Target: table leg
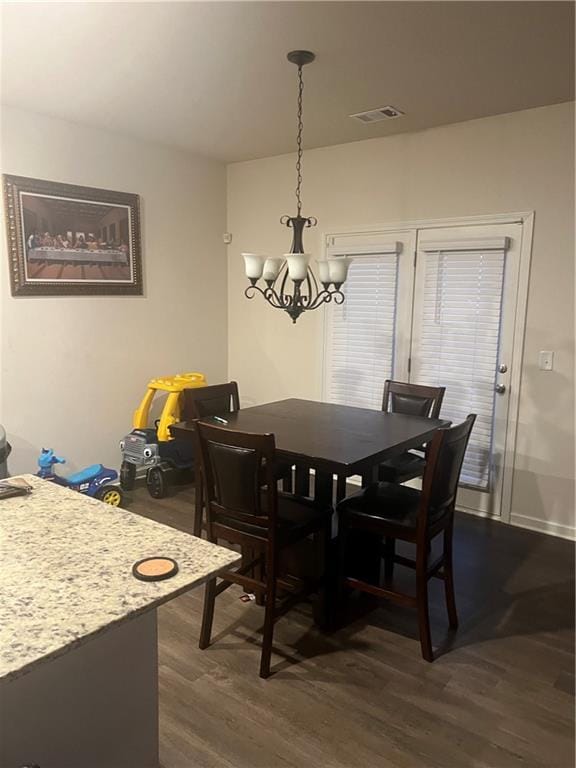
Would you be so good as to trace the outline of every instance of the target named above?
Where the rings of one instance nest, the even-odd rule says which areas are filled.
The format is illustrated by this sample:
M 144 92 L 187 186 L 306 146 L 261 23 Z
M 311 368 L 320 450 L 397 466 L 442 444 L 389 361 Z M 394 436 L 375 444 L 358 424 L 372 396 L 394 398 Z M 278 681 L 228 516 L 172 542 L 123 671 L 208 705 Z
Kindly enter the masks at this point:
M 347 477 L 341 474 L 337 476 L 336 495 L 336 503 L 338 503 L 344 499 L 346 495 L 346 487 Z
M 290 473 L 282 478 L 281 483 L 282 492 L 291 494 L 294 492 L 293 485 L 293 471 L 290 469 Z
M 374 465 L 364 470 L 362 474 L 362 487 L 364 488 L 373 483 L 378 482 L 378 465 Z
M 314 619 L 316 624 L 323 629 L 331 629 L 334 625 L 334 617 L 336 590 L 334 551 L 336 530 L 335 525 L 327 527 L 324 532 L 317 537 L 320 550 L 316 555 L 317 562 L 321 563 L 322 572 L 325 580 L 318 599 L 314 604 Z M 314 494 L 315 502 L 325 508 L 333 506 L 333 473 L 316 470 L 314 481 Z M 335 514 L 331 520 L 335 524 Z
M 202 477 L 199 467 L 195 474 L 195 515 L 193 525 L 193 532 L 196 537 L 201 537 L 202 533 L 202 519 L 204 503 L 204 486 Z
M 306 465 L 296 464 L 295 475 L 295 495 L 306 497 L 310 495 L 310 474 L 309 467 Z
M 352 529 L 347 531 L 347 570 L 349 575 L 371 584 L 378 585 L 380 581 L 382 554 L 382 545 L 381 538 L 376 535 L 362 531 Z M 362 487 L 365 488 L 378 480 L 378 464 L 365 469 L 362 475 Z
M 317 470 L 315 474 L 314 483 L 314 498 L 317 503 L 323 506 L 328 507 L 332 505 L 333 501 L 333 474 L 326 472 Z

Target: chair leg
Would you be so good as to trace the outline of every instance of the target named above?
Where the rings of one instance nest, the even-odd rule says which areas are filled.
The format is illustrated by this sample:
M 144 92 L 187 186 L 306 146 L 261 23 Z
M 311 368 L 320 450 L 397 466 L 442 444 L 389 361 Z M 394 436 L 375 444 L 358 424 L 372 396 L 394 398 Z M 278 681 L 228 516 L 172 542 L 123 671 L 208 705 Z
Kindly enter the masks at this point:
M 427 559 L 427 554 L 420 551 L 417 554 L 416 581 L 416 591 L 419 629 L 422 657 L 429 662 L 433 662 L 433 655 L 430 626 L 428 594 Z
M 393 580 L 394 567 L 395 547 L 396 540 L 391 537 L 385 537 L 384 553 L 385 557 L 384 574 L 386 584 L 391 584 Z
M 451 524 L 444 531 L 444 566 L 443 564 L 445 595 L 450 628 L 454 630 L 458 628 L 458 618 L 454 590 L 453 567 L 452 547 L 453 529 Z
M 256 564 L 254 572 L 254 578 L 263 583 L 266 579 L 265 564 L 265 559 L 263 555 L 260 555 L 259 562 Z M 256 605 L 260 606 L 264 606 L 264 598 L 262 592 L 256 592 L 255 599 Z M 253 557 L 255 554 L 253 551 Z
M 266 600 L 261 659 L 260 670 L 260 678 L 268 678 L 270 674 L 270 667 L 275 616 L 276 598 L 276 570 L 272 562 L 268 561 L 267 565 L 269 569 L 267 573 L 267 579 Z
M 292 471 L 290 471 L 290 474 L 282 478 L 281 484 L 283 492 L 293 494 L 293 482 Z
M 346 614 L 347 601 L 349 592 L 346 582 L 348 574 L 348 531 L 341 516 L 338 522 L 338 536 L 337 545 L 338 551 L 336 581 L 336 605 L 337 621 L 343 621 Z
M 213 620 L 216 595 L 216 579 L 214 578 L 207 582 L 205 589 L 202 624 L 201 629 L 199 643 L 199 648 L 203 650 L 207 648 L 210 644 L 211 635 Z
M 202 518 L 204 502 L 203 495 L 203 481 L 199 470 L 197 470 L 197 474 L 195 486 L 195 514 L 193 528 L 193 534 L 198 537 L 201 537 L 202 531 Z

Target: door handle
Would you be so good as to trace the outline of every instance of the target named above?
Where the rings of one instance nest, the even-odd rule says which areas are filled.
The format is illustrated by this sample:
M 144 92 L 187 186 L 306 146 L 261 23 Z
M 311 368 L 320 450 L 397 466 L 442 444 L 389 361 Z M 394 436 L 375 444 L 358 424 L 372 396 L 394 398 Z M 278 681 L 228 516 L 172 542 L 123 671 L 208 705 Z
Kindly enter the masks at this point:
M 502 384 L 496 384 L 495 387 L 495 391 L 499 394 L 504 394 L 506 391 L 506 386 Z

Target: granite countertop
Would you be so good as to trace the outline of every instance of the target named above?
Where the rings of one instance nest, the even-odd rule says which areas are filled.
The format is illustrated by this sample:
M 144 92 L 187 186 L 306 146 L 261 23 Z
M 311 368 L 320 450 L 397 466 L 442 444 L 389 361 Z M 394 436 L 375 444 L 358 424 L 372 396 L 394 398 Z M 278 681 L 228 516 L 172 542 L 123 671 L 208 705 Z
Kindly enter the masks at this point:
M 30 495 L 0 500 L 0 680 L 24 674 L 34 666 L 66 652 L 115 625 L 143 613 L 200 584 L 239 561 L 239 555 L 232 551 L 65 488 L 31 475 L 22 475 L 24 479 L 35 488 Z M 132 564 L 145 556 L 169 556 L 179 563 L 179 571 L 176 576 L 161 582 L 141 582 L 132 575 Z

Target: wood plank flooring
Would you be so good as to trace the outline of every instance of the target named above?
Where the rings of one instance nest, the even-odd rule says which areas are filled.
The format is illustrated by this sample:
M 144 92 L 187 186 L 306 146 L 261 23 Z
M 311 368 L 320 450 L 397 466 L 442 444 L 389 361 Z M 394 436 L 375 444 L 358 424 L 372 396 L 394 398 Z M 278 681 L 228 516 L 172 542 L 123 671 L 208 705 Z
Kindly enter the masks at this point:
M 455 526 L 455 566 L 460 628 L 452 639 L 448 636 L 441 582 L 431 582 L 431 608 L 434 647 L 443 654 L 431 665 L 421 660 L 415 611 L 383 603 L 334 634 L 324 635 L 312 626 L 310 605 L 303 605 L 285 616 L 276 626 L 272 676 L 267 682 L 258 678 L 262 608 L 239 600 L 241 591 L 234 587 L 217 599 L 213 645 L 203 652 L 197 648 L 203 589 L 184 595 L 159 609 L 161 740 L 162 768 L 518 768 L 571 768 L 574 764 L 574 545 L 570 542 L 460 514 Z M 193 490 L 184 487 L 162 502 L 151 499 L 145 489 L 138 488 L 129 500 L 128 509 L 183 530 L 192 531 Z

